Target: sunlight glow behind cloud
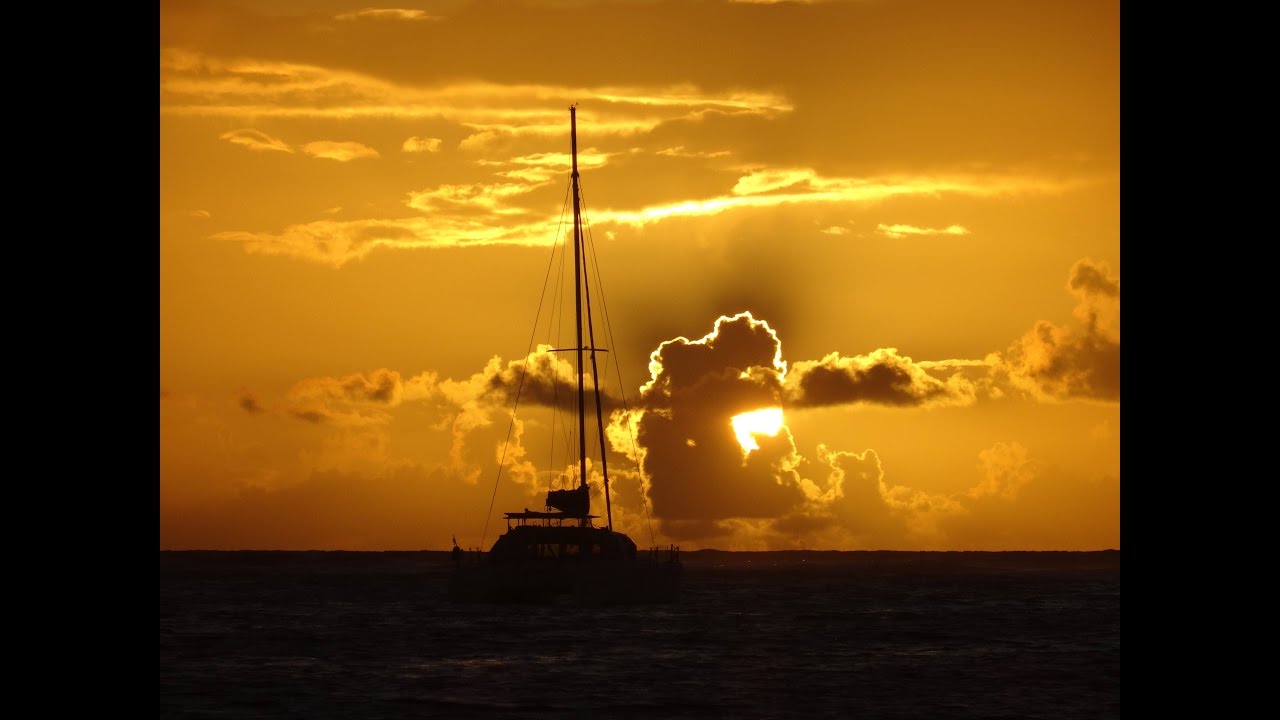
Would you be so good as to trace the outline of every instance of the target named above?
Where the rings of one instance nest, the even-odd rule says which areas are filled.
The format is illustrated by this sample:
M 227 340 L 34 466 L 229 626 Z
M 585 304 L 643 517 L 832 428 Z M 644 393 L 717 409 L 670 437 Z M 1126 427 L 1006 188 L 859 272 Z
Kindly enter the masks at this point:
M 745 456 L 754 450 L 758 450 L 759 446 L 753 435 L 776 436 L 783 426 L 783 415 L 782 408 L 775 407 L 746 412 L 732 417 L 731 425 Z

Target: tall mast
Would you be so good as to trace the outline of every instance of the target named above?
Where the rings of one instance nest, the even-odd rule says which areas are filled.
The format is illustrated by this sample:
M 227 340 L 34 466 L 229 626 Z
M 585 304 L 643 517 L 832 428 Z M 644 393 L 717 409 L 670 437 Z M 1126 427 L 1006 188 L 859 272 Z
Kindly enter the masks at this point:
M 580 469 L 580 487 L 587 486 L 585 413 L 584 374 L 582 326 L 582 270 L 581 266 L 582 246 L 579 188 L 579 175 L 577 159 L 576 115 L 576 105 L 569 107 L 571 115 L 572 184 L 574 223 L 573 227 L 575 259 L 575 320 L 576 338 L 578 426 Z

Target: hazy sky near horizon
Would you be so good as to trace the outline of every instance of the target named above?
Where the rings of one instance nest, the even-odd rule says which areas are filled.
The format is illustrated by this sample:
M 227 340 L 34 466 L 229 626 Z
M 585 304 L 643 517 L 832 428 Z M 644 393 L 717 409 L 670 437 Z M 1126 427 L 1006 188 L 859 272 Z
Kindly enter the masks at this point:
M 537 0 L 503 2 L 457 0 L 372 6 L 334 2 L 162 2 L 160 8 L 159 542 L 164 549 L 439 549 L 492 543 L 504 511 L 541 507 L 547 488 L 573 465 L 548 439 L 565 437 L 563 389 L 573 385 L 572 354 L 544 351 L 564 344 L 555 289 L 534 323 L 548 268 L 559 267 L 568 172 L 569 104 L 578 103 L 579 158 L 596 282 L 608 304 L 594 306 L 603 365 L 615 524 L 639 543 L 734 549 L 1098 549 L 1119 547 L 1119 105 L 1119 3 L 905 0 L 782 2 Z M 528 377 L 512 442 L 506 443 L 515 387 L 526 365 Z M 593 511 L 604 515 L 596 452 L 592 462 Z

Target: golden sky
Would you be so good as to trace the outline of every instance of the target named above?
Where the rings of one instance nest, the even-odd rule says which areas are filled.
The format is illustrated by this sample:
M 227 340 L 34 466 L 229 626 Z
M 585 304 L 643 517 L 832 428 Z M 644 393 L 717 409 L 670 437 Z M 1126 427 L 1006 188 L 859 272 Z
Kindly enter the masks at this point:
M 548 485 L 574 465 L 550 440 L 565 435 L 563 390 L 573 385 L 573 353 L 550 353 L 565 297 L 543 282 L 561 260 L 569 154 L 569 104 L 578 103 L 579 161 L 591 245 L 593 306 L 606 406 L 614 523 L 638 543 L 733 549 L 1098 549 L 1119 547 L 1119 1 L 867 0 L 792 2 L 535 0 L 494 2 L 453 0 L 374 7 L 338 2 L 161 2 L 160 13 L 160 411 L 159 473 L 160 547 L 168 549 L 439 549 L 492 543 L 504 511 L 541 507 Z M 592 460 L 593 511 L 604 515 L 596 451 Z M 522 371 L 527 377 L 510 443 L 511 410 Z

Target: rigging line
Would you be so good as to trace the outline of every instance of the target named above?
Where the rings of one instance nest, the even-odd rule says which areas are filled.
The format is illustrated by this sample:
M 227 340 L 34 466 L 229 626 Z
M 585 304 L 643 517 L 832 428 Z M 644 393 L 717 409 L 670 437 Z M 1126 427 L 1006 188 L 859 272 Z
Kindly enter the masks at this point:
M 480 543 L 482 550 L 487 536 L 487 528 L 490 521 L 497 491 L 515 423 L 520 399 L 528 370 L 528 360 L 537 334 L 538 322 L 545 299 L 546 291 L 555 257 L 555 242 L 553 241 L 551 254 L 533 324 L 533 328 L 527 348 L 524 362 L 514 401 L 507 433 L 503 448 L 487 513 Z M 560 237 L 563 224 L 564 207 L 558 224 L 555 237 Z
M 597 429 L 600 452 L 600 460 L 603 479 L 603 491 L 605 496 L 609 531 L 613 529 L 611 502 L 611 496 L 608 485 L 606 434 L 605 434 L 600 390 L 601 378 L 596 358 L 597 353 L 592 319 L 590 286 L 588 280 L 590 273 L 587 268 L 582 279 L 587 311 L 586 316 L 591 351 L 592 382 L 597 422 Z M 592 256 L 595 256 L 594 243 L 584 237 L 584 257 L 587 245 L 592 248 Z M 597 262 L 597 281 L 599 279 Z M 597 292 L 602 294 L 602 289 Z
M 558 338 L 563 326 L 563 280 L 555 286 L 549 318 L 546 339 L 548 345 L 553 347 L 552 338 Z M 552 403 L 550 410 L 551 421 L 550 426 L 550 434 L 553 440 L 549 444 L 549 454 L 547 491 L 553 490 L 554 472 L 555 463 L 554 458 L 555 449 L 554 434 L 557 417 L 561 414 L 558 398 L 558 384 L 553 376 L 552 381 Z M 565 258 L 567 251 L 563 234 L 558 243 L 560 255 L 560 264 L 558 277 L 563 279 Z M 561 216 L 561 228 L 568 203 L 568 197 L 571 187 L 566 187 L 566 194 Z M 556 318 L 559 318 L 558 331 L 553 333 L 557 326 Z M 565 431 L 568 444 L 567 429 Z
M 632 455 L 635 459 L 638 474 L 641 481 L 641 491 L 642 505 L 651 540 L 651 545 L 656 546 L 656 539 L 649 510 L 649 497 L 644 488 L 645 478 L 642 463 L 639 456 L 635 432 L 629 420 L 630 412 L 620 366 L 620 353 L 612 331 L 612 326 L 607 306 L 607 299 L 605 295 L 591 228 L 585 217 L 586 213 L 586 204 L 585 195 L 579 182 L 580 214 L 591 238 L 592 262 L 597 278 L 597 293 L 600 298 L 606 333 L 609 339 L 609 344 L 614 350 L 614 363 L 619 383 L 619 392 L 623 405 L 624 417 L 632 443 Z

